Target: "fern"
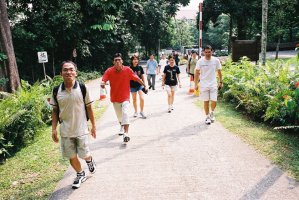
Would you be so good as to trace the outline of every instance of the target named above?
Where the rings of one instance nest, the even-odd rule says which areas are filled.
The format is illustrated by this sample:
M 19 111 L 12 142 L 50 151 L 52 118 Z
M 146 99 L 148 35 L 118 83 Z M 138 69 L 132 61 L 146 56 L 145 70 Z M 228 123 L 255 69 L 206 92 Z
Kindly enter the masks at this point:
M 295 89 L 299 80 L 298 65 L 293 65 L 294 61 L 284 62 L 279 60 L 273 63 L 269 63 L 265 66 L 256 66 L 245 58 L 238 63 L 233 63 L 229 60 L 223 68 L 223 77 L 225 84 L 222 94 L 225 100 L 235 103 L 237 109 L 242 109 L 255 118 L 267 121 L 280 126 L 294 126 L 298 125 L 299 119 L 299 88 Z

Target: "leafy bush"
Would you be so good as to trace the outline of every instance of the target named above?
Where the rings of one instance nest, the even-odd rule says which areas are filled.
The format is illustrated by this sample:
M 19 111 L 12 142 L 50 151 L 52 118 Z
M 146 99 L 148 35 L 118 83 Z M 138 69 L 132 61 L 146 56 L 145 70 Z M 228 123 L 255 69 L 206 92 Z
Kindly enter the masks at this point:
M 77 79 L 82 82 L 84 82 L 88 80 L 90 80 L 100 78 L 100 75 L 102 75 L 98 72 L 97 71 L 93 72 L 88 72 L 78 71 L 78 75 Z
M 20 149 L 33 140 L 38 129 L 39 129 L 46 125 L 51 123 L 51 116 L 52 108 L 47 101 L 51 96 L 53 87 L 59 85 L 63 80 L 60 75 L 53 78 L 47 77 L 47 80 L 42 82 L 38 82 L 31 86 L 28 82 L 22 81 L 22 88 L 14 94 L 5 94 L 5 98 L 0 99 L 0 111 L 1 109 L 0 118 L 0 164 L 8 157 Z M 83 82 L 90 79 L 100 78 L 100 74 L 97 72 L 78 72 L 78 79 Z
M 225 85 L 222 93 L 225 100 L 235 103 L 237 108 L 242 109 L 255 118 L 267 121 L 276 126 L 299 126 L 299 75 L 298 71 L 299 66 L 286 62 L 278 61 L 271 63 L 269 63 L 265 66 L 256 66 L 245 58 L 238 63 L 233 63 L 230 59 L 223 68 L 223 77 Z
M 0 162 L 3 162 L 6 157 L 12 153 L 17 151 L 33 139 L 37 130 L 38 129 L 45 125 L 44 121 L 45 117 L 50 112 L 44 112 L 48 109 L 45 99 L 45 92 L 48 85 L 47 83 L 37 83 L 31 87 L 27 82 L 22 81 L 22 89 L 4 99 L 0 100 L 0 107 L 1 111 L 0 118 Z

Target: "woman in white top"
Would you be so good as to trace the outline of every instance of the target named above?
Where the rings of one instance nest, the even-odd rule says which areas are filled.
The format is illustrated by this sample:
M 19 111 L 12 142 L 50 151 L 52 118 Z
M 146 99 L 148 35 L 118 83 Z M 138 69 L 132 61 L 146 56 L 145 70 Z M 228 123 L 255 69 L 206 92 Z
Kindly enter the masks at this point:
M 158 65 L 159 67 L 159 75 L 161 73 L 160 81 L 161 80 L 163 79 L 163 75 L 164 73 L 163 72 L 165 67 L 168 63 L 168 61 L 165 55 L 166 54 L 162 54 L 162 58 L 160 60 Z

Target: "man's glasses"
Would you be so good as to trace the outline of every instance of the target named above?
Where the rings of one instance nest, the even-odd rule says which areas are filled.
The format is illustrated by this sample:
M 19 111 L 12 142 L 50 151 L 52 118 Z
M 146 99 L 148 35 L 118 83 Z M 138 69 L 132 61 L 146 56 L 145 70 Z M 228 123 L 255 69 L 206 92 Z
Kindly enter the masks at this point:
M 68 71 L 72 72 L 77 71 L 73 68 L 65 68 L 61 71 L 65 72 L 69 72 Z

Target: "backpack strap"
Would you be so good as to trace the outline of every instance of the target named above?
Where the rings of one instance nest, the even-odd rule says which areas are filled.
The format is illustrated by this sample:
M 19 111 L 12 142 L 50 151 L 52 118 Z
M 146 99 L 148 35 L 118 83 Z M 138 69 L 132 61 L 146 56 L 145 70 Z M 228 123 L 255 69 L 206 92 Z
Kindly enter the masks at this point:
M 56 111 L 57 118 L 59 122 L 60 124 L 61 122 L 61 121 L 59 117 L 59 111 L 60 113 L 59 108 L 59 106 L 57 98 L 58 91 L 61 84 L 59 85 L 54 87 L 53 90 L 53 97 L 55 102 L 57 106 L 57 113 Z
M 85 103 L 86 91 L 87 93 L 86 85 L 83 83 L 79 82 L 79 85 L 82 93 L 84 105 L 86 114 L 86 116 L 87 122 L 89 119 L 88 114 L 87 107 Z
M 59 85 L 54 87 L 53 90 L 53 97 L 57 106 L 57 111 L 56 113 L 59 123 L 61 123 L 61 121 L 59 117 L 59 111 L 60 113 L 59 106 L 57 98 L 58 91 L 61 84 Z M 79 81 L 79 85 L 82 93 L 83 99 L 86 115 L 87 121 L 89 120 L 87 109 L 87 107 L 85 103 L 85 99 L 87 90 L 85 84 L 80 82 Z

